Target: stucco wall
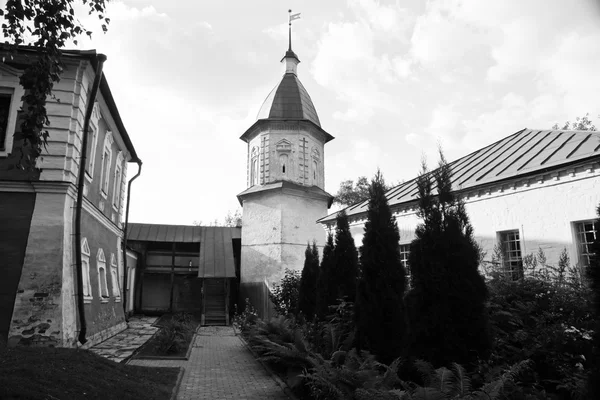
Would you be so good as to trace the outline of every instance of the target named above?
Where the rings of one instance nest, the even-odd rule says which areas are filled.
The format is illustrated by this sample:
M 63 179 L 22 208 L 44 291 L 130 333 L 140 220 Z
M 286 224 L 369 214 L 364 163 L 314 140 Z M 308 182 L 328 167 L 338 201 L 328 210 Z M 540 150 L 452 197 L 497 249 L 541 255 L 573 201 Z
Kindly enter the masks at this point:
M 241 283 L 266 281 L 271 285 L 279 282 L 286 268 L 301 270 L 304 262 L 304 253 L 307 243 L 316 240 L 317 244 L 322 247 L 324 243 L 324 235 L 322 227 L 314 222 L 326 214 L 327 210 L 327 200 L 308 197 L 293 190 L 284 189 L 264 192 L 252 195 L 244 200 L 243 209 L 243 219 L 241 261 Z
M 62 287 L 63 283 L 64 251 L 69 247 L 69 243 L 65 243 L 65 220 L 70 221 L 64 217 L 71 215 L 71 202 L 67 200 L 68 194 L 64 193 L 37 193 L 23 266 L 23 271 L 20 278 L 14 306 L 8 338 L 9 344 L 46 345 L 63 346 L 65 341 L 73 340 L 72 334 L 63 332 Z
M 486 260 L 491 260 L 494 246 L 497 242 L 497 233 L 506 230 L 519 230 L 522 254 L 535 253 L 540 247 L 544 250 L 549 264 L 557 264 L 560 253 L 565 247 L 569 253 L 572 265 L 576 264 L 578 257 L 574 233 L 573 222 L 596 219 L 595 211 L 600 201 L 600 172 L 579 168 L 576 173 L 572 172 L 568 174 L 561 173 L 559 179 L 532 180 L 527 184 L 520 183 L 512 188 L 510 184 L 502 190 L 498 189 L 471 194 L 465 201 L 467 211 L 474 229 L 474 235 L 487 253 Z M 395 214 L 401 235 L 400 243 L 410 242 L 414 237 L 414 230 L 420 221 L 416 214 L 416 210 Z M 361 246 L 364 229 L 364 220 L 350 225 L 357 246 Z
M 0 261 L 0 273 L 2 277 L 0 281 L 0 341 L 6 340 L 13 311 L 14 303 L 22 270 L 29 233 L 30 225 L 35 203 L 35 193 L 0 192 Z

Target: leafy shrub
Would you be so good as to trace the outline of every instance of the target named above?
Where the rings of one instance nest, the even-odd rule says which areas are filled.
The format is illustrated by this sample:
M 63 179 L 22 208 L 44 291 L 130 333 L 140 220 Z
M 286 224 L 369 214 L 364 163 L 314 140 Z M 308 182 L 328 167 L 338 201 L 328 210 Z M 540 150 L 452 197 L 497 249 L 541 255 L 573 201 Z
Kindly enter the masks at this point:
M 535 257 L 529 257 L 525 269 L 526 277 L 515 281 L 508 279 L 502 274 L 492 273 L 493 277 L 488 283 L 490 294 L 489 308 L 492 330 L 495 340 L 493 351 L 489 360 L 479 363 L 479 380 L 525 358 L 529 358 L 535 363 L 533 380 L 538 382 L 547 392 L 559 395 L 563 398 L 576 398 L 584 393 L 585 371 L 592 367 L 589 360 L 592 348 L 592 335 L 594 323 L 591 313 L 590 292 L 570 267 L 549 268 L 546 272 L 537 266 L 545 266 L 545 258 L 539 250 Z M 563 256 L 561 263 L 566 263 Z
M 299 291 L 300 281 L 301 277 L 300 272 L 294 270 L 286 269 L 285 272 L 284 277 L 279 284 L 275 286 L 269 294 L 270 299 L 274 305 L 276 312 L 281 315 L 286 316 L 290 314 L 296 315 L 298 307 Z
M 153 343 L 158 354 L 166 355 L 180 353 L 186 351 L 194 335 L 194 331 L 193 316 L 186 313 L 177 313 L 165 322 L 161 322 L 162 327 L 155 337 L 152 342 Z
M 233 307 L 235 308 L 233 320 L 233 324 L 240 329 L 241 333 L 246 333 L 249 329 L 255 325 L 258 320 L 258 314 L 256 310 L 252 305 L 249 300 L 250 299 L 246 297 L 244 310 L 240 313 L 238 313 L 237 304 Z

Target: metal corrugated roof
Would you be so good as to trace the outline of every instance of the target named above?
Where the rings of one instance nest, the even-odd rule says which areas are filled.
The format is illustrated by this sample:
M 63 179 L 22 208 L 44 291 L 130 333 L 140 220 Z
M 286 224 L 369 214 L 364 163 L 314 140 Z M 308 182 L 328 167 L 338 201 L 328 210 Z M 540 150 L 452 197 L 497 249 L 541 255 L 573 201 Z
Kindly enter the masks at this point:
M 128 232 L 127 236 L 129 241 L 162 242 L 195 243 L 200 243 L 198 278 L 232 278 L 236 277 L 232 239 L 241 239 L 241 227 L 209 227 L 182 225 L 167 225 L 130 223 L 128 227 Z
M 236 278 L 235 266 L 232 242 L 232 237 L 233 229 L 224 227 L 202 227 L 202 235 L 204 240 L 200 248 L 200 256 L 198 278 L 218 278 L 222 277 L 229 278 Z
M 305 119 L 310 121 L 320 127 L 320 122 L 314 105 L 307 91 L 294 73 L 286 73 L 281 81 L 270 93 L 265 100 L 258 114 L 257 119 L 282 119 L 286 120 Z
M 536 130 L 524 129 L 501 140 L 450 163 L 452 174 L 452 180 L 453 190 L 471 189 L 475 187 L 560 168 L 560 167 L 600 155 L 600 132 L 592 131 Z M 416 201 L 418 189 L 415 178 L 389 190 L 386 195 L 390 206 Z M 350 216 L 367 212 L 368 200 L 346 208 L 346 212 Z M 338 213 L 334 213 L 317 221 L 324 223 L 333 221 Z
M 241 238 L 241 228 L 237 227 L 207 227 L 188 225 L 168 225 L 156 224 L 128 223 L 127 237 L 129 241 L 164 242 L 197 243 L 203 242 L 203 235 L 211 230 L 229 230 L 231 238 L 237 239 Z

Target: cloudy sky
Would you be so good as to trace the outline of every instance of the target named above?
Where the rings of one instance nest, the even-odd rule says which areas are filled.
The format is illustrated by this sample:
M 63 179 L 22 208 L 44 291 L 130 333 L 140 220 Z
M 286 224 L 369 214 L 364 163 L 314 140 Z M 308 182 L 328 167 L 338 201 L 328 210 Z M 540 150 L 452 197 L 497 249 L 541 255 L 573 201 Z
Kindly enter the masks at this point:
M 134 222 L 185 224 L 222 220 L 229 210 L 240 208 L 235 196 L 245 189 L 246 145 L 238 138 L 253 123 L 264 99 L 284 74 L 279 61 L 287 48 L 287 8 L 303 14 L 294 24 L 293 48 L 301 60 L 297 74 L 312 97 L 324 129 L 337 138 L 325 146 L 326 190 L 335 194 L 341 180 L 373 175 L 379 166 L 387 180 L 398 181 L 415 177 L 423 154 L 433 166 L 438 142 L 450 161 L 526 127 L 544 129 L 586 113 L 597 123 L 600 104 L 600 6 L 598 0 L 440 0 L 432 1 L 412 0 L 282 1 L 112 0 L 107 13 L 111 20 L 108 33 L 103 35 L 93 20 L 81 19 L 95 32 L 92 39 L 80 42 L 81 48 L 95 48 L 109 56 L 104 70 L 130 136 L 144 164 L 142 175 L 133 185 L 130 220 Z M 132 177 L 137 168 L 132 164 L 128 174 Z

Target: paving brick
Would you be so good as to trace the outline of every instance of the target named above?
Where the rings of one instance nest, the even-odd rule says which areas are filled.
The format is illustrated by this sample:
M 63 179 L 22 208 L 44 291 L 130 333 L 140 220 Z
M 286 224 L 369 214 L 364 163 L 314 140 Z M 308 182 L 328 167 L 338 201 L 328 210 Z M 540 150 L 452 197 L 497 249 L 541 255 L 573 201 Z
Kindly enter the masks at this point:
M 195 337 L 189 360 L 130 360 L 129 364 L 142 366 L 169 367 L 180 366 L 186 369 L 177 396 L 178 400 L 191 399 L 199 399 L 224 400 L 229 399 L 264 400 L 283 400 L 288 398 L 281 388 L 256 360 L 237 336 L 231 327 L 201 327 Z

